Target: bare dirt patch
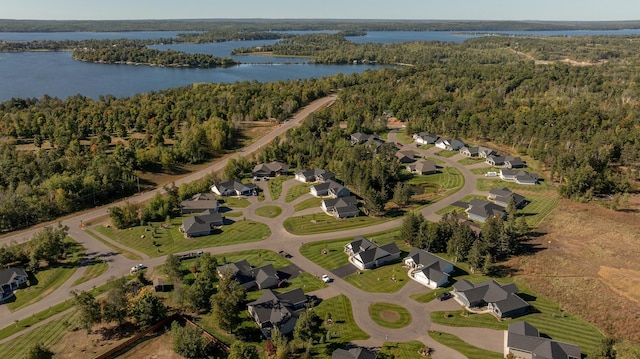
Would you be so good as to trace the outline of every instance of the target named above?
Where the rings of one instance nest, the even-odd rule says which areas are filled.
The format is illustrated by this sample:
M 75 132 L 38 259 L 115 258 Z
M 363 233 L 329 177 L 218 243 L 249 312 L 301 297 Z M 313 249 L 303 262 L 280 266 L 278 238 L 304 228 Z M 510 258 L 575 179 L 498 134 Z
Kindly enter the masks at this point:
M 563 309 L 583 318 L 602 330 L 606 335 L 628 339 L 636 343 L 640 342 L 640 263 L 640 215 L 633 209 L 617 212 L 594 203 L 584 204 L 563 200 L 538 229 L 543 235 L 536 239 L 535 243 L 540 251 L 530 256 L 526 256 L 515 259 L 511 262 L 516 270 L 517 276 L 534 291 L 558 301 Z
M 166 333 L 161 335 L 151 336 L 146 339 L 142 339 L 135 347 L 119 356 L 117 357 L 120 359 L 176 359 L 184 359 L 181 355 L 176 354 L 172 349 L 172 342 L 170 334 Z
M 395 311 L 391 310 L 384 310 L 379 313 L 380 318 L 386 322 L 395 323 L 399 321 L 400 321 L 401 317 L 399 313 Z

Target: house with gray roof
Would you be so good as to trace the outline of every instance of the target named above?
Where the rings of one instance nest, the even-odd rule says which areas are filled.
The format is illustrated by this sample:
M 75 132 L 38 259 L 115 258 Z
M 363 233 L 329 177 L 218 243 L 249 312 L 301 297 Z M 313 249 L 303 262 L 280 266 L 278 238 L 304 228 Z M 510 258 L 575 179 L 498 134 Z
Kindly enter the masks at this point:
M 357 200 L 355 196 L 348 196 L 346 197 L 340 197 L 333 199 L 326 199 L 322 201 L 321 205 L 321 209 L 327 214 L 335 217 L 336 218 L 343 218 L 354 217 L 359 215 L 360 211 L 357 206 Z
M 365 348 L 360 347 L 356 347 L 347 350 L 345 349 L 336 349 L 332 354 L 331 359 L 376 359 L 377 355 L 373 352 L 372 352 Z
M 358 132 L 350 135 L 350 141 L 352 146 L 354 145 L 363 144 L 369 141 L 374 141 L 379 140 L 378 136 Z
M 5 300 L 14 296 L 14 291 L 27 282 L 28 276 L 24 269 L 20 267 L 12 267 L 0 270 L 0 302 Z
M 440 138 L 435 142 L 435 146 L 442 149 L 452 151 L 457 151 L 461 149 L 461 148 L 465 146 L 465 143 L 459 139 L 444 138 Z
M 412 135 L 412 137 L 416 143 L 421 144 L 435 144 L 439 137 L 437 135 L 426 132 L 420 132 Z
M 183 223 L 179 229 L 183 234 L 185 238 L 190 238 L 209 235 L 218 227 L 224 225 L 224 217 L 219 213 L 209 210 L 205 210 L 202 214 L 183 218 Z
M 406 166 L 407 171 L 413 174 L 426 175 L 430 174 L 434 174 L 438 172 L 437 166 L 435 161 L 429 160 L 421 160 L 414 163 L 410 164 Z
M 361 236 L 358 236 L 352 241 L 346 244 L 343 251 L 349 256 L 349 260 L 353 265 L 362 270 L 367 269 L 373 269 L 391 261 L 399 259 L 401 252 L 394 242 L 381 246 L 379 246 L 366 238 Z
M 503 207 L 494 203 L 478 199 L 472 199 L 469 203 L 468 207 L 465 211 L 470 219 L 480 222 L 484 223 L 489 217 L 495 216 L 499 216 L 503 218 L 506 216 L 505 207 Z
M 572 344 L 556 341 L 545 337 L 541 337 L 539 331 L 532 325 L 524 321 L 510 323 L 507 331 L 505 331 L 505 339 L 504 356 L 513 355 L 514 358 L 531 359 L 581 359 L 581 354 L 579 346 Z
M 530 173 L 523 170 L 517 170 L 505 168 L 502 168 L 499 173 L 499 176 L 501 180 L 514 182 L 518 184 L 534 185 L 538 183 L 538 175 L 534 173 Z
M 489 192 L 488 199 L 495 202 L 495 204 L 506 208 L 508 205 L 512 197 L 516 207 L 518 209 L 524 208 L 527 204 L 525 197 L 512 191 L 509 188 L 505 187 L 503 188 L 492 188 Z
M 217 267 L 218 276 L 221 276 L 228 272 L 247 290 L 257 289 L 259 290 L 277 287 L 281 281 L 273 264 L 268 264 L 261 267 L 253 268 L 245 259 L 237 262 L 231 263 Z
M 478 146 L 466 146 L 460 149 L 460 154 L 461 154 L 467 157 L 477 157 L 479 152 L 477 151 L 479 150 Z
M 347 197 L 351 195 L 351 191 L 339 183 L 333 180 L 328 180 L 328 181 L 314 185 L 315 186 L 310 187 L 310 194 L 316 197 L 330 196 L 331 198 Z
M 482 158 L 486 158 L 489 156 L 497 154 L 495 153 L 497 152 L 493 149 L 487 147 L 481 146 L 479 146 L 478 149 L 478 156 Z
M 309 170 L 300 170 L 296 171 L 294 175 L 295 179 L 299 181 L 304 183 L 311 182 L 322 182 L 330 180 L 335 179 L 335 174 L 329 171 L 323 169 L 317 168 Z
M 271 337 L 271 331 L 274 327 L 278 328 L 281 334 L 290 334 L 293 330 L 301 309 L 303 309 L 307 299 L 302 289 L 298 288 L 285 293 L 277 293 L 268 288 L 260 298 L 247 304 L 247 310 L 261 330 L 264 336 L 268 339 Z
M 507 168 L 522 168 L 527 167 L 525 163 L 520 157 L 516 157 L 506 156 L 504 162 L 504 166 Z
M 247 183 L 245 184 L 240 181 L 236 179 L 234 180 L 227 181 L 215 184 L 211 187 L 212 192 L 218 195 L 223 196 L 243 196 L 257 195 L 257 193 L 255 185 L 251 183 Z
M 493 166 L 502 166 L 504 165 L 505 157 L 494 154 L 487 156 L 485 162 L 490 165 Z
M 453 285 L 454 290 L 453 292 L 457 301 L 467 308 L 485 308 L 492 314 L 500 318 L 512 318 L 523 315 L 529 312 L 530 308 L 529 304 L 517 295 L 518 289 L 515 283 L 500 284 L 493 280 L 489 280 L 484 282 L 475 284 L 467 280 L 460 280 Z
M 396 157 L 400 163 L 410 163 L 415 162 L 415 152 L 411 150 L 400 150 L 396 152 Z
M 258 164 L 253 168 L 252 173 L 254 177 L 275 177 L 288 172 L 289 168 L 288 164 L 276 161 L 272 161 L 274 162 Z
M 186 214 L 201 213 L 206 210 L 210 210 L 216 212 L 219 210 L 219 204 L 217 200 L 211 195 L 203 193 L 199 193 L 186 200 L 180 202 L 180 214 Z
M 454 271 L 454 267 L 452 263 L 441 258 L 427 251 L 418 248 L 414 248 L 404 260 L 404 264 L 409 267 L 409 277 L 418 282 L 432 289 L 444 286 L 450 281 L 450 274 Z

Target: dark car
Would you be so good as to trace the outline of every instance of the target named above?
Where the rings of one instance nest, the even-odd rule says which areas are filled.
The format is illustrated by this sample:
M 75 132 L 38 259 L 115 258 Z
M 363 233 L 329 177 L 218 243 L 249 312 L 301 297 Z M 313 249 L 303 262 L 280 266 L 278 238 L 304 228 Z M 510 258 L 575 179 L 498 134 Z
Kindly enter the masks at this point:
M 445 292 L 441 294 L 436 298 L 440 301 L 444 301 L 448 299 L 452 298 L 452 294 L 449 292 Z

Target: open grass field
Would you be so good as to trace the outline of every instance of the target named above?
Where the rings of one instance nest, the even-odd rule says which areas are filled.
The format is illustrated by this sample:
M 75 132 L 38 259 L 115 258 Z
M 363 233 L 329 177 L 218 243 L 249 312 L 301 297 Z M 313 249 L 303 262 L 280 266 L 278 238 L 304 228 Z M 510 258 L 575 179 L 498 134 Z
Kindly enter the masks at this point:
M 248 207 L 251 203 L 247 199 L 242 197 L 222 196 L 215 196 L 216 198 L 219 202 L 221 206 L 232 208 L 244 208 Z
M 369 338 L 369 335 L 362 331 L 355 322 L 351 308 L 351 302 L 345 295 L 340 295 L 322 301 L 314 310 L 323 321 L 326 317 L 327 313 L 331 313 L 333 324 L 329 325 L 323 324 L 325 331 L 330 330 L 332 334 L 331 342 L 344 343 L 355 340 L 364 340 Z
M 407 270 L 402 267 L 402 263 L 384 265 L 375 269 L 357 272 L 344 278 L 344 280 L 356 287 L 364 291 L 376 293 L 393 293 L 399 291 L 410 280 L 408 277 Z M 403 258 L 409 253 L 404 253 L 399 258 Z
M 361 216 L 350 218 L 337 219 L 324 213 L 315 213 L 315 214 L 291 217 L 285 220 L 283 224 L 284 228 L 290 233 L 300 235 L 305 235 L 331 232 L 357 228 L 361 228 L 370 226 L 390 220 L 389 218 L 378 218 L 366 216 Z
M 387 359 L 421 359 L 426 358 L 418 352 L 425 346 L 422 342 L 416 341 L 411 341 L 409 342 L 403 342 L 399 343 L 395 342 L 391 343 L 391 342 L 384 343 L 378 355 L 378 358 Z M 399 341 L 403 338 L 397 338 Z M 389 338 L 392 339 L 396 340 L 396 338 Z
M 268 180 L 268 187 L 272 200 L 278 200 L 282 192 L 282 183 L 287 180 L 293 178 L 293 176 L 287 175 L 282 175 Z
M 275 218 L 279 216 L 282 212 L 281 208 L 277 206 L 269 205 L 271 206 L 266 206 L 260 207 L 255 210 L 256 215 L 267 218 Z
M 315 263 L 328 270 L 332 270 L 349 263 L 347 256 L 344 252 L 344 245 L 354 239 L 352 237 L 320 241 L 310 243 L 306 243 L 300 247 L 301 254 Z M 399 233 L 399 229 L 385 232 L 364 235 L 365 237 L 381 245 L 389 243 L 396 240 L 400 249 L 409 249 L 397 240 Z M 326 255 L 322 252 L 326 249 Z
M 518 184 L 514 182 L 504 181 L 497 177 L 493 177 L 491 178 L 481 178 L 477 179 L 476 186 L 476 190 L 483 191 L 488 191 L 492 188 L 501 188 L 506 187 L 516 192 L 528 191 L 529 192 L 543 192 L 555 189 L 545 181 L 540 182 L 540 184 L 536 185 L 524 185 Z
M 85 232 L 94 238 L 115 251 L 115 252 L 119 253 L 129 259 L 134 260 L 140 260 L 143 258 L 138 255 L 119 246 L 117 246 L 105 240 L 96 234 L 91 231 L 92 230 L 85 229 Z
M 243 216 L 244 214 L 241 212 L 235 211 L 231 211 L 233 212 L 225 212 L 224 215 L 225 217 L 234 218 L 238 218 Z
M 179 217 L 171 219 L 171 224 L 165 229 L 159 222 L 151 226 L 139 226 L 121 230 L 100 225 L 95 227 L 95 230 L 123 245 L 135 249 L 152 257 L 156 257 L 178 252 L 210 247 L 259 241 L 268 237 L 271 233 L 268 227 L 264 224 L 248 220 L 237 221 L 232 224 L 222 226 L 218 232 L 212 235 L 192 238 L 185 238 L 179 229 L 183 219 Z
M 471 173 L 478 175 L 483 175 L 491 171 L 495 172 L 495 170 L 490 168 L 472 168 L 474 169 L 469 169 Z
M 518 211 L 518 215 L 522 215 L 526 216 L 527 222 L 530 227 L 535 228 L 555 209 L 558 204 L 558 199 L 555 197 L 542 196 L 530 195 L 526 195 L 526 199 L 531 202 L 525 207 Z
M 437 296 L 445 292 L 447 292 L 451 290 L 451 286 L 447 288 L 440 288 L 423 293 L 410 295 L 410 299 L 411 298 L 416 301 L 422 303 L 427 303 L 437 298 Z
M 435 153 L 437 154 L 435 155 L 447 158 L 450 158 L 460 153 L 458 152 L 460 151 L 451 151 L 445 150 L 441 150 Z
M 312 208 L 316 208 L 319 210 L 317 211 L 322 211 L 321 206 L 322 200 L 324 199 L 320 198 L 313 197 L 304 200 L 294 205 L 294 210 L 296 211 L 300 211 Z
M 466 166 L 484 162 L 487 161 L 483 158 L 479 157 L 466 157 L 458 161 L 459 164 Z
M 417 200 L 423 200 L 433 202 L 450 195 L 456 192 L 464 186 L 464 176 L 456 169 L 452 167 L 446 167 L 436 174 L 422 176 L 418 175 L 414 175 L 407 183 L 414 188 L 419 187 L 423 189 L 423 193 L 418 193 L 411 198 Z
M 396 329 L 404 327 L 410 324 L 412 320 L 412 318 L 408 310 L 400 306 L 389 303 L 378 302 L 370 305 L 368 309 L 370 316 L 375 323 L 386 328 Z
M 440 343 L 461 353 L 470 359 L 502 359 L 503 357 L 502 353 L 493 352 L 470 345 L 454 335 L 447 333 L 435 331 L 430 331 L 429 336 Z
M 285 196 L 285 203 L 289 203 L 300 197 L 305 194 L 309 194 L 309 189 L 312 185 L 313 184 L 308 184 L 300 183 L 289 188 Z
M 74 281 L 73 286 L 83 283 L 87 281 L 98 277 L 104 273 L 108 268 L 108 263 L 101 260 L 93 260 L 87 267 L 81 277 Z

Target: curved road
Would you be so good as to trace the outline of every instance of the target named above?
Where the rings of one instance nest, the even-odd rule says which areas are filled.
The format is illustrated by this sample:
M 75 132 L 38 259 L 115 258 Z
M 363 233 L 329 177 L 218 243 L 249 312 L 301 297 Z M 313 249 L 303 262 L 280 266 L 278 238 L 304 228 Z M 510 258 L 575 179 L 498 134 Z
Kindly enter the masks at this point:
M 458 328 L 431 324 L 429 312 L 436 310 L 458 310 L 461 306 L 452 300 L 443 302 L 435 301 L 425 304 L 419 303 L 408 297 L 412 294 L 424 293 L 427 289 L 414 281 L 410 281 L 397 293 L 372 293 L 363 291 L 336 277 L 328 288 L 313 292 L 321 298 L 328 298 L 342 293 L 350 299 L 355 320 L 358 326 L 372 337 L 355 344 L 371 347 L 380 347 L 385 341 L 400 342 L 419 340 L 434 349 L 433 358 L 465 358 L 459 352 L 440 344 L 429 337 L 428 331 L 432 329 L 451 333 L 477 347 L 501 353 L 503 344 L 502 331 L 479 328 Z M 268 188 L 264 188 L 265 200 L 259 203 L 256 198 L 250 198 L 251 205 L 242 210 L 245 218 L 259 221 L 268 225 L 272 233 L 270 237 L 262 241 L 204 249 L 213 254 L 218 254 L 260 248 L 277 252 L 284 249 L 293 255 L 290 261 L 305 271 L 317 275 L 325 274 L 326 270 L 302 256 L 299 251 L 301 243 L 352 236 L 389 230 L 400 226 L 402 219 L 392 220 L 368 227 L 314 235 L 294 235 L 286 231 L 282 224 L 286 218 L 308 212 L 294 212 L 293 205 L 310 197 L 308 193 L 290 203 L 271 199 Z M 113 276 L 117 277 L 125 275 L 136 261 L 129 260 L 90 236 L 81 229 L 81 223 L 107 214 L 107 206 L 65 219 L 62 223 L 70 228 L 69 235 L 85 247 L 89 256 L 100 256 L 109 263 L 109 269 L 101 276 L 72 288 L 70 284 L 84 272 L 82 267 L 62 286 L 39 302 L 12 313 L 0 306 L 0 327 L 4 327 L 18 320 L 45 309 L 68 298 L 71 289 L 86 290 L 103 283 Z M 248 155 L 259 150 L 262 146 L 289 129 L 299 125 L 309 114 L 331 104 L 337 98 L 333 95 L 315 101 L 297 113 L 292 119 L 241 151 L 217 162 L 205 169 L 176 181 L 176 185 L 201 178 L 212 171 L 218 171 L 224 168 L 229 158 Z M 408 309 L 413 319 L 409 325 L 400 329 L 387 329 L 379 326 L 369 317 L 368 306 L 375 302 L 387 302 L 397 304 Z M 464 186 L 453 195 L 423 208 L 421 212 L 428 220 L 437 221 L 439 217 L 436 212 L 467 195 L 475 192 L 476 175 L 457 162 L 460 154 L 450 158 L 439 157 L 448 166 L 457 168 L 465 178 Z M 277 205 L 284 211 L 277 218 L 268 219 L 255 215 L 255 209 L 267 205 Z M 0 239 L 0 244 L 27 240 L 37 229 L 32 230 Z M 413 150 L 421 156 L 435 157 L 436 147 L 422 151 L 413 143 L 402 148 Z M 162 189 L 158 189 L 128 199 L 129 202 L 142 202 L 149 199 Z M 138 252 L 150 268 L 164 263 L 165 257 L 149 259 L 145 254 Z M 287 194 L 287 189 L 298 183 L 294 179 L 283 182 L 283 194 Z M 388 137 L 389 141 L 396 142 L 396 132 L 392 131 Z M 266 182 L 256 182 L 261 186 L 265 186 Z M 307 210 L 310 214 L 319 210 Z M 110 205 L 120 205 L 124 201 Z

